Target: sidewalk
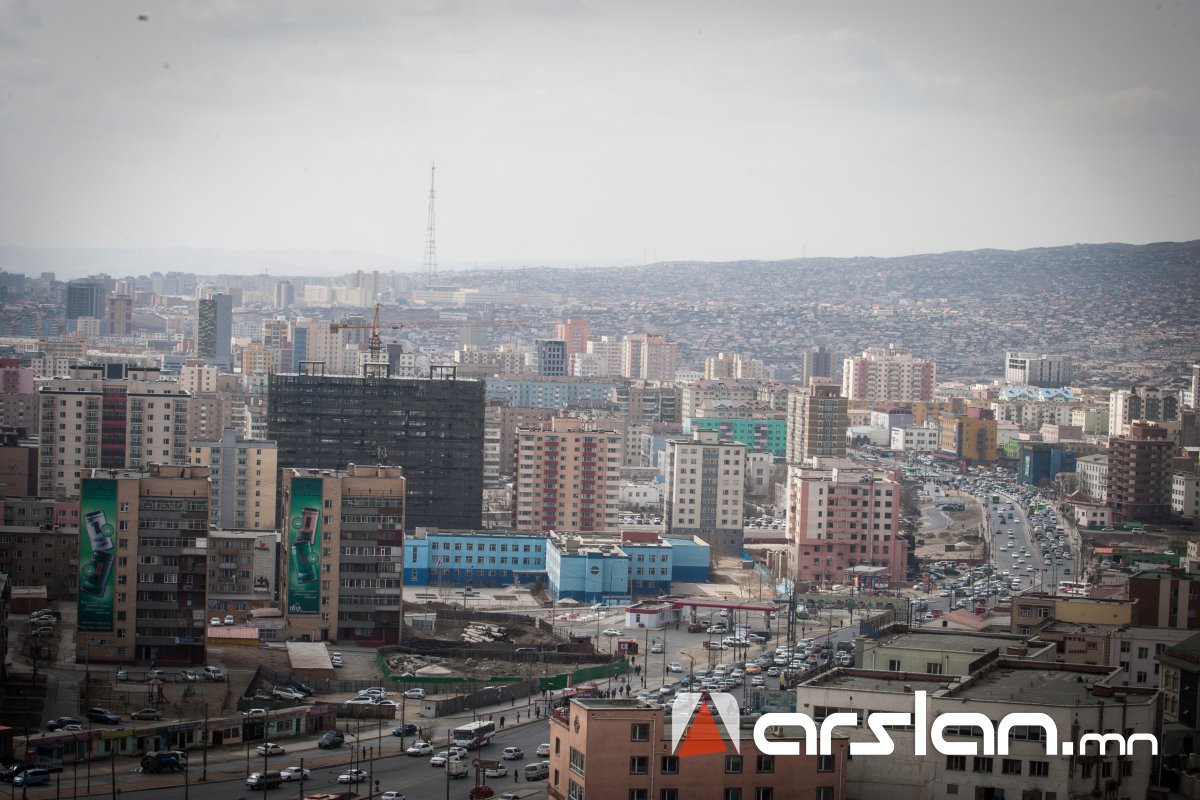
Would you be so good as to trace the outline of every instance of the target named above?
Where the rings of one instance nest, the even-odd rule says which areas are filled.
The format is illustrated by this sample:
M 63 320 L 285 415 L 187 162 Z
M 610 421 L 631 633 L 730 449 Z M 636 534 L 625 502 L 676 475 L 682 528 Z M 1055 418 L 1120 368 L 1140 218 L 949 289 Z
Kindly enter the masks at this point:
M 28 797 L 41 799 L 70 794 L 82 797 L 111 796 L 114 762 L 118 788 L 122 791 L 138 791 L 182 787 L 186 781 L 183 773 L 138 774 L 138 759 L 119 755 L 115 760 L 108 758 L 92 759 L 90 770 L 90 792 L 86 783 L 86 762 L 78 763 L 75 792 L 70 789 L 75 768 L 69 762 L 58 775 L 61 786 L 50 785 L 28 789 Z M 316 746 L 317 736 L 277 740 L 286 750 L 286 755 L 272 757 L 272 768 L 303 765 L 307 769 L 341 768 L 349 763 L 351 747 L 371 748 L 373 758 L 395 757 L 403 754 L 402 737 L 392 736 L 391 729 L 400 722 L 397 718 L 374 727 L 364 726 L 355 731 L 354 720 L 339 720 L 339 726 L 347 734 L 345 746 L 324 751 Z M 207 772 L 207 783 L 236 781 L 240 784 L 249 772 L 262 770 L 263 757 L 254 751 L 260 741 L 249 741 L 249 758 L 247 762 L 247 748 L 242 745 L 207 749 L 207 770 L 203 748 L 188 750 L 188 782 L 196 786 L 204 783 L 203 776 Z M 501 716 L 505 717 L 504 729 L 548 722 L 547 715 L 534 716 L 532 704 L 524 704 L 491 706 L 431 720 L 420 718 L 406 722 L 431 724 L 445 734 L 433 738 L 434 749 L 448 747 L 450 729 L 477 719 L 495 718 L 498 730 Z M 403 747 L 411 745 L 416 737 L 404 736 Z

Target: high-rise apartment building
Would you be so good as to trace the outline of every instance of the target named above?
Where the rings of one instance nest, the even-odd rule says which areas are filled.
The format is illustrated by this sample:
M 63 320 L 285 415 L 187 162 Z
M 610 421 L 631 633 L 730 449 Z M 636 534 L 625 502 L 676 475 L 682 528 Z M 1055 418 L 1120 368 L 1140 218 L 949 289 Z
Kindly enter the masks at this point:
M 38 430 L 38 398 L 35 390 L 34 377 L 34 369 L 17 358 L 0 358 L 0 427 L 13 428 L 24 428 L 30 431 Z
M 311 641 L 348 640 L 376 646 L 397 641 L 402 603 L 404 530 L 406 523 L 406 480 L 400 467 L 349 465 L 345 470 L 317 469 L 283 469 L 281 490 L 284 530 L 280 551 L 280 587 L 287 636 Z
M 512 510 L 514 528 L 524 531 L 616 531 L 618 524 L 620 473 L 623 451 L 623 436 L 616 431 L 595 429 L 583 419 L 554 417 L 538 428 L 517 428 Z
M 740 379 L 753 380 L 761 380 L 766 378 L 766 369 L 762 361 L 748 358 L 739 353 L 729 353 L 721 352 L 716 356 L 705 359 L 703 379 L 708 380 Z
M 1005 352 L 1005 380 L 1007 384 L 1023 385 L 1047 388 L 1056 388 L 1068 386 L 1073 378 L 1074 360 L 1068 356 L 1013 352 Z
M 411 527 L 435 527 L 448 530 L 480 528 L 482 512 L 484 385 L 481 381 L 343 377 L 314 375 L 274 374 L 268 377 L 267 438 L 277 442 L 279 463 L 284 466 L 301 464 L 324 469 L 340 469 L 349 464 L 394 464 L 401 467 L 407 483 L 406 523 Z
M 209 468 L 211 489 L 210 520 L 212 527 L 227 530 L 274 530 L 276 518 L 277 451 L 276 442 L 243 439 L 237 430 L 225 428 L 219 440 L 194 440 L 189 443 L 190 464 Z
M 626 378 L 665 381 L 674 381 L 677 364 L 677 343 L 668 341 L 664 336 L 642 333 L 626 335 L 622 341 L 621 374 Z
M 1117 437 L 1129 432 L 1131 422 L 1136 421 L 1155 422 L 1168 431 L 1168 435 L 1172 437 L 1178 432 L 1180 421 L 1180 400 L 1177 392 L 1144 385 L 1136 385 L 1131 388 L 1112 392 L 1109 397 L 1109 437 Z
M 802 359 L 800 373 L 797 377 L 798 383 L 803 387 L 809 385 L 814 378 L 832 379 L 834 375 L 835 356 L 826 346 L 822 345 L 811 350 L 805 351 L 802 355 Z
M 664 506 L 666 527 L 670 533 L 697 536 L 709 544 L 715 552 L 725 555 L 735 555 L 741 552 L 743 533 L 743 508 L 746 462 L 746 445 L 735 442 L 720 442 L 716 431 L 695 431 L 690 440 L 673 440 L 668 442 L 666 475 L 667 481 Z
M 555 338 L 564 341 L 565 345 L 567 361 L 567 375 L 576 375 L 575 366 L 576 356 L 586 353 L 589 339 L 589 325 L 586 319 L 568 319 L 563 323 L 556 324 Z
M 835 583 L 846 583 L 850 576 L 845 572 L 856 566 L 882 567 L 894 582 L 906 576 L 908 544 L 900 531 L 901 509 L 901 485 L 881 472 L 859 469 L 793 467 L 788 472 L 787 536 L 793 551 L 795 579 L 816 582 L 827 587 Z
M 232 311 L 233 307 L 232 297 L 227 294 L 215 293 L 208 297 L 197 300 L 197 317 L 195 333 L 196 351 L 199 356 L 231 368 Z
M 934 362 L 915 358 L 907 351 L 891 347 L 870 347 L 860 355 L 844 359 L 842 393 L 850 402 L 885 403 L 932 402 L 936 371 Z
M 217 391 L 218 370 L 216 366 L 205 365 L 202 361 L 192 360 L 180 367 L 179 381 L 180 387 L 193 395 L 198 394 L 212 393 Z
M 577 357 L 575 363 L 572 374 L 581 377 L 600 377 L 617 376 L 622 374 L 622 356 L 624 349 L 623 341 L 607 336 L 603 336 L 598 340 L 588 340 L 586 353 Z
M 40 423 L 39 489 L 45 496 L 78 497 L 83 473 L 91 468 L 136 469 L 152 464 L 187 463 L 187 438 L 190 396 L 176 381 L 162 380 L 158 369 L 115 365 L 74 367 L 69 378 L 54 378 L 39 387 Z
M 1128 521 L 1157 522 L 1169 519 L 1171 507 L 1171 491 L 1170 468 L 1174 445 L 1168 431 L 1164 426 L 1151 422 L 1134 421 L 1129 424 L 1129 433 L 1109 439 L 1106 501 L 1118 520 Z
M 533 349 L 530 354 L 530 370 L 533 374 L 541 376 L 568 376 L 567 365 L 568 358 L 565 340 L 535 340 Z
M 610 399 L 617 404 L 621 415 L 632 424 L 653 425 L 659 423 L 680 423 L 680 390 L 674 382 L 644 381 L 623 381 L 616 384 L 611 391 Z
M 809 463 L 815 457 L 844 457 L 846 453 L 846 435 L 848 427 L 848 402 L 837 385 L 817 383 L 808 385 L 805 389 L 791 394 L 788 399 L 787 424 L 787 461 L 791 464 Z
M 129 336 L 132 331 L 132 298 L 127 294 L 109 296 L 106 301 L 106 333 L 110 336 Z
M 127 664 L 156 662 L 158 667 L 192 667 L 204 663 L 207 621 L 206 592 L 209 567 L 207 553 L 209 487 L 206 467 L 153 465 L 143 469 L 88 470 L 82 479 L 80 530 L 78 534 L 78 615 L 75 652 L 77 663 Z
M 955 415 L 947 413 L 942 416 L 939 440 L 941 452 L 972 463 L 990 463 L 997 459 L 998 425 L 991 410 L 974 409 L 977 414 Z

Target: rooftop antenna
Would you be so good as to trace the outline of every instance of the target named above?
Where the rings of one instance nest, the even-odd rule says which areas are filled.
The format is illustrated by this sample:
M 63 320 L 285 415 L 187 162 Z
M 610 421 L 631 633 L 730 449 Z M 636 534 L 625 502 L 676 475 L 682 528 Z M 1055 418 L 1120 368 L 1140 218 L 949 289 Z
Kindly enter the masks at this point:
M 435 163 L 431 161 L 431 179 L 429 195 L 425 252 L 422 268 L 425 276 L 426 288 L 430 288 L 436 283 L 437 273 L 437 266 L 435 236 Z

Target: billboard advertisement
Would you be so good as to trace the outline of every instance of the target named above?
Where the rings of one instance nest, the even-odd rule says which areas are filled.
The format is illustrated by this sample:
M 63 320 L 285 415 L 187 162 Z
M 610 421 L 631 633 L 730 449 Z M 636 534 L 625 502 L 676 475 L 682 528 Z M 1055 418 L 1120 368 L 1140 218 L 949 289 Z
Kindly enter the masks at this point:
M 323 493 L 323 481 L 319 478 L 297 478 L 292 481 L 289 514 L 288 568 L 287 607 L 290 614 L 317 614 L 319 610 L 319 594 L 320 552 Z
M 115 568 L 117 491 L 118 481 L 92 478 L 81 481 L 81 526 L 79 550 L 78 630 L 83 631 L 104 632 L 113 631 Z

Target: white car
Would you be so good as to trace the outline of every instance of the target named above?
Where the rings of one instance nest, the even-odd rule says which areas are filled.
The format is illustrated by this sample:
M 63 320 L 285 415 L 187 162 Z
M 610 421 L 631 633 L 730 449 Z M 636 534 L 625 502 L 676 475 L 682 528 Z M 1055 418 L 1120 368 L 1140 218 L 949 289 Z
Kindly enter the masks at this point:
M 407 699 L 424 699 L 426 696 L 426 691 L 422 688 L 412 688 L 407 690 L 403 693 L 403 697 Z
M 683 668 L 681 663 L 677 661 L 672 661 L 668 666 L 668 672 L 679 673 L 683 672 Z
M 427 742 L 416 742 L 406 750 L 407 755 L 414 757 L 429 755 L 433 755 L 433 748 L 431 744 Z
M 618 637 L 623 635 L 623 632 L 621 630 L 613 628 L 608 628 L 603 631 L 603 635 L 613 637 Z
M 536 756 L 550 756 L 550 743 L 543 743 L 538 745 L 535 752 Z
M 345 704 L 370 705 L 376 705 L 379 701 L 372 697 L 361 695 L 360 696 L 356 696 L 345 701 Z
M 349 784 L 369 780 L 369 775 L 366 770 L 356 769 L 348 769 L 337 777 L 337 782 Z
M 492 778 L 505 777 L 508 773 L 508 769 L 506 765 L 502 764 L 497 764 L 496 766 L 485 768 L 485 777 Z
M 523 748 L 510 746 L 505 748 L 501 757 L 505 760 L 520 760 L 524 758 Z
M 447 751 L 440 751 L 431 757 L 429 764 L 434 767 L 444 767 L 451 756 Z
M 224 625 L 231 626 L 235 624 L 235 617 L 232 615 L 226 615 L 224 618 Z
M 286 752 L 284 748 L 277 744 L 268 742 L 260 745 L 256 749 L 259 755 L 268 756 L 277 755 L 281 755 Z
M 221 617 L 212 617 L 209 624 L 213 627 L 217 627 L 221 626 Z
M 302 768 L 298 766 L 291 766 L 280 771 L 281 776 L 284 781 L 291 781 L 303 779 L 308 780 L 310 775 L 310 770 L 306 768 Z
M 402 793 L 398 791 L 385 791 L 380 796 L 380 800 L 406 800 L 406 796 Z

